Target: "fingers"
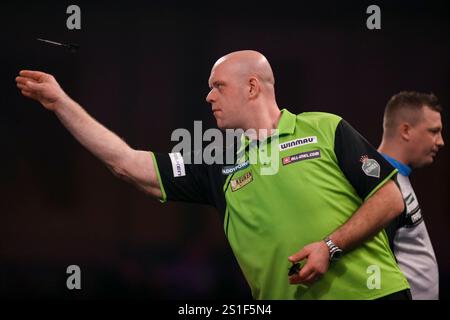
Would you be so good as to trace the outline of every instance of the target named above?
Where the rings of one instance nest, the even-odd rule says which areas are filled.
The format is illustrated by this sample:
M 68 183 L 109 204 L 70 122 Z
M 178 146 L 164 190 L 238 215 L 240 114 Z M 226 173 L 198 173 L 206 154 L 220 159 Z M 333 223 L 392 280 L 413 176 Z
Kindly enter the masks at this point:
M 25 85 L 25 87 L 29 89 L 30 90 L 38 90 L 44 85 L 41 83 L 39 83 L 31 81 L 27 81 Z
M 28 87 L 24 84 L 18 83 L 17 82 L 17 87 L 22 90 Z
M 37 91 L 35 90 L 39 91 L 40 87 L 42 84 L 32 81 L 28 80 L 23 80 L 26 78 L 22 78 L 17 80 L 17 87 L 21 90 L 30 91 L 28 92 Z
M 310 264 L 306 263 L 304 267 L 304 268 L 301 269 L 299 273 L 299 280 L 302 282 L 306 281 L 308 279 L 313 275 L 317 272 L 316 271 Z
M 288 258 L 293 263 L 300 261 L 306 258 L 307 260 L 301 270 L 296 274 L 291 276 L 289 280 L 291 284 L 310 284 L 319 279 L 323 275 L 327 272 L 329 264 L 329 257 L 328 248 L 323 249 L 324 241 L 318 241 L 320 242 L 312 243 L 307 245 L 301 250 L 297 253 L 293 255 Z
M 23 95 L 30 98 L 36 99 L 36 90 L 41 84 L 35 82 L 22 77 L 17 77 L 16 79 L 17 83 L 16 85 Z M 22 79 L 17 79 L 17 78 L 21 78 Z
M 298 280 L 301 284 L 303 282 L 315 273 L 315 269 L 311 267 L 307 262 L 303 268 L 302 268 L 298 274 Z
M 21 93 L 25 96 L 29 98 L 36 99 L 34 94 L 30 91 L 25 90 L 21 90 Z
M 26 81 L 28 81 L 28 79 L 24 77 L 20 76 L 17 76 L 15 79 L 16 83 L 19 84 L 25 84 Z
M 290 284 L 298 284 L 302 282 L 305 278 L 305 274 L 308 277 L 313 270 L 307 263 L 305 266 L 306 268 L 307 266 L 306 271 L 303 269 L 300 270 L 300 272 L 289 277 L 289 280 Z M 303 249 L 296 253 L 288 257 L 288 260 L 293 263 L 295 263 L 304 259 L 308 257 L 309 253 L 309 251 L 304 248 Z
M 56 82 L 52 75 L 43 72 L 37 71 L 27 70 L 23 70 L 19 72 L 19 76 L 15 78 L 17 85 L 20 89 L 27 89 L 27 91 L 40 90 L 44 88 L 46 84 Z
M 308 257 L 309 252 L 304 248 L 303 249 L 293 255 L 292 255 L 289 257 L 288 258 L 289 261 L 294 263 L 302 260 Z
M 28 97 L 32 97 L 31 93 L 37 89 L 39 84 L 33 80 L 32 79 L 20 76 L 16 77 L 16 83 L 17 87 L 21 90 L 23 95 Z M 24 92 L 25 90 L 26 94 Z
M 23 96 L 30 98 L 39 102 L 47 109 L 54 111 L 58 104 L 56 103 L 62 98 L 64 98 L 65 94 L 58 84 L 55 78 L 51 75 L 38 71 L 22 70 L 16 78 L 16 84 Z
M 19 75 L 26 78 L 30 78 L 36 81 L 38 81 L 45 78 L 50 75 L 43 72 L 37 71 L 25 70 L 23 70 L 19 72 Z
M 298 273 L 293 275 L 290 277 L 289 278 L 291 284 L 296 284 L 301 283 L 315 272 L 314 271 L 313 267 L 312 269 L 307 263 Z
M 298 275 L 294 275 L 289 278 L 289 283 L 292 284 L 304 284 L 308 285 L 313 283 L 319 279 L 320 277 L 320 275 L 318 273 L 314 272 L 305 278 L 302 278 Z
M 298 274 L 292 275 L 294 276 L 289 277 L 289 283 L 292 284 L 304 284 L 308 285 L 313 283 L 319 279 L 323 275 L 311 268 L 308 269 L 310 270 L 302 269 Z
M 28 82 L 36 82 L 36 81 L 30 78 L 19 76 L 17 77 L 15 78 L 17 79 L 15 79 L 18 84 L 22 84 L 24 85 Z

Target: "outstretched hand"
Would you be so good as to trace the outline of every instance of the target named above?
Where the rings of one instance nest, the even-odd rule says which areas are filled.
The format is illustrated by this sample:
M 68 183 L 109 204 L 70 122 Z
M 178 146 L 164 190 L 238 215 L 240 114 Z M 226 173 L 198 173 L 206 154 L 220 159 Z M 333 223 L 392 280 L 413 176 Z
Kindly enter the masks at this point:
M 17 87 L 20 89 L 22 94 L 41 103 L 46 109 L 54 111 L 58 106 L 59 102 L 68 97 L 67 96 L 53 76 L 39 71 L 22 70 L 16 78 Z
M 306 263 L 299 272 L 289 277 L 290 284 L 304 284 L 309 285 L 320 279 L 327 271 L 329 266 L 329 250 L 327 246 L 323 240 L 318 242 L 312 243 L 307 245 L 302 249 L 298 252 L 288 258 L 290 262 L 295 263 L 307 259 Z

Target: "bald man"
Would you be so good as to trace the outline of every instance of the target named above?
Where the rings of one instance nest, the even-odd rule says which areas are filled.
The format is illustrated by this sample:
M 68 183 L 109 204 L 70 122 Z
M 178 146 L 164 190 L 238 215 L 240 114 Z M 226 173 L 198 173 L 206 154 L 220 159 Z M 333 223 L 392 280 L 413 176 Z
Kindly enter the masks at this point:
M 398 169 L 399 173 L 396 177 L 405 201 L 405 211 L 391 223 L 387 229 L 390 243 L 401 269 L 406 276 L 411 286 L 411 292 L 413 300 L 436 300 L 439 296 L 439 285 L 438 266 L 432 244 L 422 214 L 420 206 L 409 179 L 412 169 L 423 167 L 432 164 L 437 153 L 444 145 L 442 136 L 441 107 L 436 96 L 431 94 L 403 91 L 393 96 L 386 105 L 383 124 L 384 131 L 381 144 L 378 149 L 392 165 Z
M 409 299 L 409 285 L 400 270 L 390 249 L 384 228 L 389 222 L 401 213 L 404 207 L 400 191 L 392 179 L 397 171 L 357 132 L 343 119 L 335 115 L 317 112 L 307 112 L 296 115 L 278 107 L 275 97 L 273 72 L 267 59 L 259 52 L 247 50 L 230 53 L 219 59 L 212 68 L 208 83 L 210 88 L 206 100 L 210 103 L 219 129 L 244 129 L 236 156 L 231 163 L 189 164 L 186 155 L 175 152 L 169 154 L 135 150 L 87 114 L 85 110 L 65 93 L 51 75 L 35 71 L 21 71 L 16 81 L 23 95 L 36 100 L 55 114 L 76 139 L 109 167 L 118 176 L 132 183 L 151 196 L 163 202 L 169 200 L 208 204 L 217 208 L 224 222 L 224 231 L 255 298 L 262 299 Z M 256 152 L 264 152 L 269 147 L 275 157 L 254 162 L 248 160 Z M 267 168 L 277 168 L 270 174 L 264 173 Z

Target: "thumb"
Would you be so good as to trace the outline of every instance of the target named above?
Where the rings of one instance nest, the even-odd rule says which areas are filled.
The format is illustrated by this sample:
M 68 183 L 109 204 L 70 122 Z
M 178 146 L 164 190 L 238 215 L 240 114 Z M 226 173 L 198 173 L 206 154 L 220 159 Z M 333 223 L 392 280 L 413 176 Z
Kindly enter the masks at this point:
M 291 262 L 297 262 L 302 260 L 308 257 L 309 256 L 309 252 L 307 249 L 303 248 L 298 252 L 288 257 L 288 260 Z

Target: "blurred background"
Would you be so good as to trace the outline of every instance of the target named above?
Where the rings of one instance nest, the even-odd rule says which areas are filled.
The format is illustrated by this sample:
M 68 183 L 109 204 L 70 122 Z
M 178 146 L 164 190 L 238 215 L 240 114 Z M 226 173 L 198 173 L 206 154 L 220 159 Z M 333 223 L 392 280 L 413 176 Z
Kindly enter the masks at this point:
M 169 152 L 175 143 L 169 140 L 175 128 L 193 130 L 193 120 L 202 120 L 204 130 L 216 124 L 205 98 L 209 90 L 207 82 L 212 64 L 223 55 L 235 50 L 254 48 L 267 56 L 275 73 L 278 105 L 293 112 L 320 111 L 336 113 L 345 118 L 375 146 L 379 144 L 382 132 L 382 114 L 387 100 L 402 89 L 436 93 L 443 106 L 444 140 L 449 143 L 448 122 L 450 71 L 450 11 L 445 1 L 363 1 L 247 2 L 212 2 L 130 1 L 107 1 L 1 2 L 0 7 L 0 151 L 0 298 L 125 299 L 250 299 L 250 292 L 226 241 L 221 220 L 215 209 L 206 206 L 177 203 L 161 204 L 114 177 L 105 166 L 76 142 L 53 115 L 36 103 L 21 96 L 13 80 L 21 69 L 41 70 L 53 74 L 67 93 L 84 107 L 90 114 L 136 149 Z M 438 155 L 433 165 L 413 172 L 411 179 L 423 211 L 439 264 L 441 299 L 450 298 L 449 205 L 449 153 L 447 145 Z M 66 8 L 75 3 L 81 8 L 81 30 L 68 31 Z M 381 7 L 381 30 L 368 30 L 366 9 L 372 3 Z M 68 290 L 66 268 L 70 265 L 80 265 L 82 290 Z M 35 38 L 80 44 L 77 52 L 39 42 Z

